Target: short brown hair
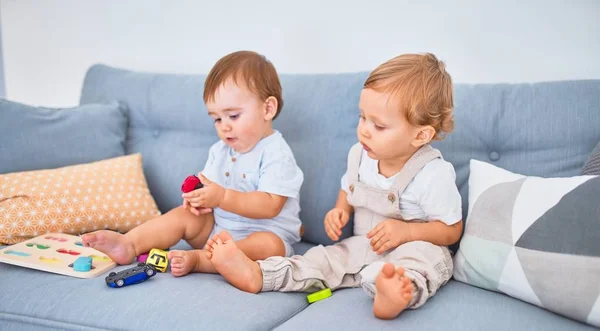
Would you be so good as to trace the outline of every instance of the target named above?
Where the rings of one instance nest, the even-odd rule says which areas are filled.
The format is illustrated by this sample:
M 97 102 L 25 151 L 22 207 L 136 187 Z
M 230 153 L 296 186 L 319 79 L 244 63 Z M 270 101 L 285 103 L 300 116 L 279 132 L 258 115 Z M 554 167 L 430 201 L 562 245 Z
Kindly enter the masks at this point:
M 271 96 L 275 97 L 278 102 L 278 106 L 274 120 L 280 112 L 283 106 L 282 89 L 277 72 L 273 64 L 262 55 L 251 51 L 239 51 L 227 55 L 220 59 L 213 67 L 206 78 L 205 82 L 203 99 L 206 102 L 214 100 L 216 90 L 230 78 L 237 84 L 239 79 L 243 82 L 251 92 L 256 94 L 260 99 L 265 100 Z
M 391 59 L 382 64 L 372 71 L 364 84 L 364 88 L 369 88 L 381 93 L 390 93 L 394 101 L 398 103 L 399 110 L 406 114 L 410 124 L 417 126 L 423 126 L 430 125 L 435 129 L 436 133 L 432 140 L 442 140 L 446 133 L 452 132 L 454 128 L 453 107 L 453 88 L 451 76 L 446 72 L 444 63 L 436 58 L 433 54 L 427 53 L 425 54 L 404 54 Z

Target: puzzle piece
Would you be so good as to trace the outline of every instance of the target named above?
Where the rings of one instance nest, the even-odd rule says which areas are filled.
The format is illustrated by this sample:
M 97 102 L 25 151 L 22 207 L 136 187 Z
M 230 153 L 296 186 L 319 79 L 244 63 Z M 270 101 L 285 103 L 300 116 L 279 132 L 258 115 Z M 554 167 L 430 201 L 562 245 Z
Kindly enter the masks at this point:
M 63 254 L 76 255 L 80 255 L 80 253 L 76 251 L 64 249 L 65 248 L 60 248 L 62 249 L 58 249 L 57 252 Z
M 51 236 L 47 236 L 43 238 L 50 240 L 55 240 L 61 242 L 65 242 L 68 240 L 65 238 Z
M 39 257 L 39 260 L 45 263 L 56 263 L 61 262 L 61 260 L 57 258 L 51 257 L 46 257 L 43 256 Z
M 110 262 L 112 261 L 109 257 L 105 256 L 95 255 L 90 255 L 89 257 L 94 260 L 106 262 Z
M 31 254 L 10 250 L 8 250 L 4 252 L 4 254 L 8 254 L 17 256 L 26 257 L 31 256 Z
M 87 272 L 94 268 L 92 265 L 92 258 L 90 257 L 79 257 L 71 264 L 69 264 L 69 267 L 72 267 L 74 271 L 83 272 Z
M 52 246 L 43 245 L 35 243 L 27 243 L 26 246 L 29 247 L 37 247 L 38 249 L 45 250 L 51 247 Z

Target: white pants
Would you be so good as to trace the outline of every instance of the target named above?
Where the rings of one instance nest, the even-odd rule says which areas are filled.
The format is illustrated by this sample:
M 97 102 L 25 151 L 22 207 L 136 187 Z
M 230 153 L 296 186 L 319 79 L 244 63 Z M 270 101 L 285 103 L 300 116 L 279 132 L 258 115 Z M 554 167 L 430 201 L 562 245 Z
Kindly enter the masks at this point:
M 453 264 L 449 250 L 445 247 L 440 247 L 424 241 L 409 242 L 381 255 L 374 253 L 366 236 L 353 236 L 331 246 L 324 246 L 320 245 L 312 248 L 303 255 L 298 255 L 287 258 L 279 257 L 271 257 L 263 261 L 258 261 L 263 274 L 263 286 L 262 291 L 298 291 L 311 292 L 325 288 L 336 289 L 361 286 L 369 296 L 374 297 L 376 293 L 375 279 L 384 263 L 393 263 L 396 267 L 401 266 L 406 270 L 405 276 L 413 281 L 413 298 L 408 308 L 417 308 L 424 304 L 429 297 L 433 296 L 440 287 L 447 283 L 452 274 Z

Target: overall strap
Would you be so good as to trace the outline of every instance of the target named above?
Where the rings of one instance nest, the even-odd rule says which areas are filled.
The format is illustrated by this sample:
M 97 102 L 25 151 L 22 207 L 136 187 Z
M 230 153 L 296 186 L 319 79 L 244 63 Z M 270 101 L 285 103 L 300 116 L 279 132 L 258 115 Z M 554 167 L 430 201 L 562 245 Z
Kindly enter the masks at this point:
M 409 159 L 400 172 L 398 176 L 390 188 L 391 191 L 396 192 L 400 196 L 404 191 L 408 185 L 422 168 L 431 161 L 441 157 L 441 152 L 428 144 L 423 146 Z
M 351 184 L 359 181 L 359 168 L 361 160 L 362 153 L 363 147 L 360 143 L 356 143 L 358 144 L 353 145 L 350 150 L 348 155 L 347 166 L 347 175 L 348 183 Z

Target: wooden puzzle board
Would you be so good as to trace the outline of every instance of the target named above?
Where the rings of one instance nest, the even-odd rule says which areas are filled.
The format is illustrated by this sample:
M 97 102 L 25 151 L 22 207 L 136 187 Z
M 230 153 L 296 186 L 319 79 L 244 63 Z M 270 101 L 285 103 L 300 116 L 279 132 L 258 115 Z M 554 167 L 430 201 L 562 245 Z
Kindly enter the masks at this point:
M 0 262 L 16 265 L 79 278 L 94 278 L 115 267 L 117 264 L 105 255 L 92 248 L 82 246 L 80 238 L 77 236 L 59 233 L 49 233 L 0 249 Z M 89 271 L 76 271 L 70 266 L 79 257 L 92 257 L 92 269 Z

